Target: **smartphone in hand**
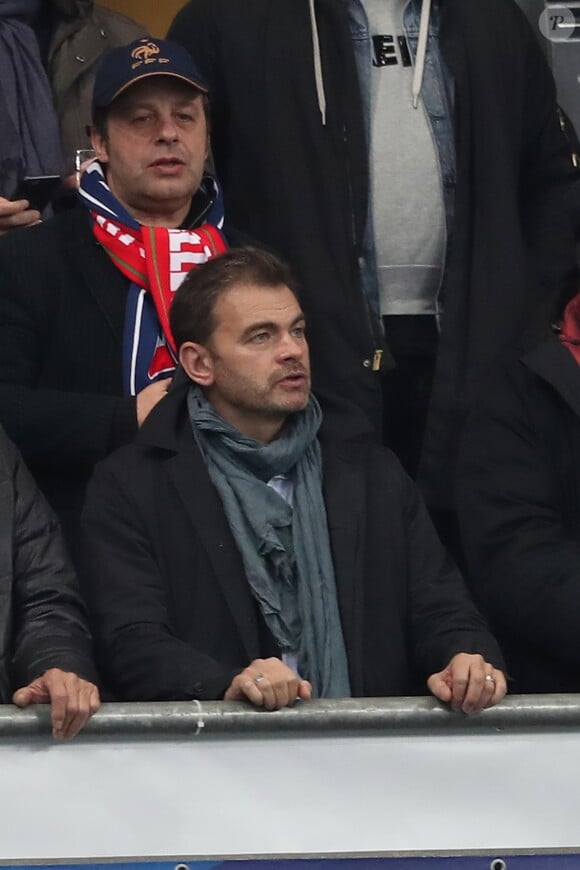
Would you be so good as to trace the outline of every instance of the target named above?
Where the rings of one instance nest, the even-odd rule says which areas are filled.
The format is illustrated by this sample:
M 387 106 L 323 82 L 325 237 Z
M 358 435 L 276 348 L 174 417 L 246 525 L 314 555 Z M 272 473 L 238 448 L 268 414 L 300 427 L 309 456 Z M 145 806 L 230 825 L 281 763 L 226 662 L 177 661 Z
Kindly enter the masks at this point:
M 29 176 L 22 179 L 12 200 L 25 199 L 29 201 L 31 209 L 35 209 L 41 212 L 46 208 L 60 184 L 61 179 L 59 175 L 48 175 L 44 176 Z

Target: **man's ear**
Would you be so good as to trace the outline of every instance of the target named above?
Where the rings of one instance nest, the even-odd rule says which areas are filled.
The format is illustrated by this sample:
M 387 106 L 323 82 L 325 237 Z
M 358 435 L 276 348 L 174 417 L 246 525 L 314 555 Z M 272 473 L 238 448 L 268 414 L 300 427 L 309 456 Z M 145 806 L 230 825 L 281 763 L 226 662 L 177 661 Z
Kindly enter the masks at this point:
M 184 342 L 179 349 L 179 360 L 185 372 L 191 380 L 203 387 L 212 387 L 214 380 L 213 363 L 211 355 L 207 348 L 203 345 L 192 342 Z
M 108 163 L 108 152 L 106 140 L 96 129 L 93 125 L 90 132 L 91 143 L 98 160 L 102 163 Z

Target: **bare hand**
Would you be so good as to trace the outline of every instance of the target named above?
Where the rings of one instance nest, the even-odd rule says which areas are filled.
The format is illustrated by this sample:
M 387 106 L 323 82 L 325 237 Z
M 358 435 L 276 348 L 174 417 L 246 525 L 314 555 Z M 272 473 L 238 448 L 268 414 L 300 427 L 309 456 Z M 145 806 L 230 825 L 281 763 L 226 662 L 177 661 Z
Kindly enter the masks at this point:
M 92 683 L 81 678 L 74 673 L 52 668 L 26 686 L 19 689 L 14 693 L 12 700 L 16 706 L 25 707 L 31 704 L 50 703 L 53 732 L 55 738 L 72 738 L 78 733 L 92 715 L 99 709 L 100 701 L 98 688 Z
M 0 197 L 0 236 L 12 228 L 29 226 L 40 222 L 41 218 L 41 214 L 37 210 L 29 209 L 29 203 L 26 199 L 13 201 Z
M 450 704 L 452 709 L 456 711 L 461 710 L 465 713 L 471 713 L 495 705 L 505 696 L 507 689 L 505 677 L 501 670 L 496 669 L 479 655 L 460 653 L 453 657 L 444 670 L 429 677 L 427 683 L 429 689 L 436 698 Z
M 162 398 L 166 395 L 172 380 L 170 377 L 153 383 L 146 387 L 137 394 L 136 410 L 138 426 L 141 427 L 148 415 Z
M 302 679 L 289 667 L 279 659 L 273 657 L 266 659 L 257 659 L 253 661 L 239 674 L 232 681 L 224 696 L 224 700 L 228 701 L 241 700 L 248 700 L 256 706 L 263 707 L 268 710 L 274 710 L 293 705 L 297 699 L 309 700 L 312 695 L 311 683 Z

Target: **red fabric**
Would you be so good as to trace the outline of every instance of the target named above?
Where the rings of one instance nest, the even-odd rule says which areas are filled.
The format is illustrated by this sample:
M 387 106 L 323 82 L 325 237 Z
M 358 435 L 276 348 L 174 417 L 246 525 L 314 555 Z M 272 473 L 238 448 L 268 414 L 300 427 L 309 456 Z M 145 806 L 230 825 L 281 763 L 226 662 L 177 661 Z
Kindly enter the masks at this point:
M 578 364 L 580 364 L 580 293 L 571 299 L 566 307 L 560 327 L 559 339 L 562 343 L 570 352 Z
M 221 232 L 214 226 L 206 224 L 194 230 L 187 230 L 147 227 L 142 226 L 138 231 L 94 212 L 93 231 L 96 239 L 102 245 L 121 272 L 133 283 L 150 292 L 160 323 L 162 334 L 175 355 L 176 348 L 169 324 L 169 311 L 173 295 L 190 269 L 224 252 L 227 248 Z M 167 348 L 158 347 L 158 352 L 167 354 L 167 364 L 175 365 Z

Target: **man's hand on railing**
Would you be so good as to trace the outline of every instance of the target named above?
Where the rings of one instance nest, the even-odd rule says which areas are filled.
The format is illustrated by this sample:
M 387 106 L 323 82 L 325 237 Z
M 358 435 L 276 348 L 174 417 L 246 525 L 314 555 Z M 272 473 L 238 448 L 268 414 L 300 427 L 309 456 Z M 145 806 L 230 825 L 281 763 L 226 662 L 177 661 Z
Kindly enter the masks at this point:
M 81 678 L 74 673 L 63 671 L 57 668 L 52 668 L 26 686 L 19 689 L 14 693 L 12 700 L 16 706 L 23 707 L 33 704 L 51 703 L 53 735 L 56 739 L 73 738 L 100 707 L 99 689 L 92 683 Z
M 256 706 L 263 707 L 268 710 L 274 710 L 293 705 L 298 699 L 307 700 L 311 698 L 312 690 L 310 683 L 301 679 L 294 671 L 278 658 L 273 657 L 266 659 L 257 659 L 253 661 L 239 674 L 232 681 L 224 696 L 224 700 L 229 701 L 248 700 Z
M 459 653 L 453 657 L 445 669 L 430 676 L 427 682 L 428 688 L 437 699 L 450 704 L 452 710 L 473 713 L 496 704 L 505 696 L 507 689 L 506 681 L 503 672 L 484 660 L 482 656 L 464 653 Z

